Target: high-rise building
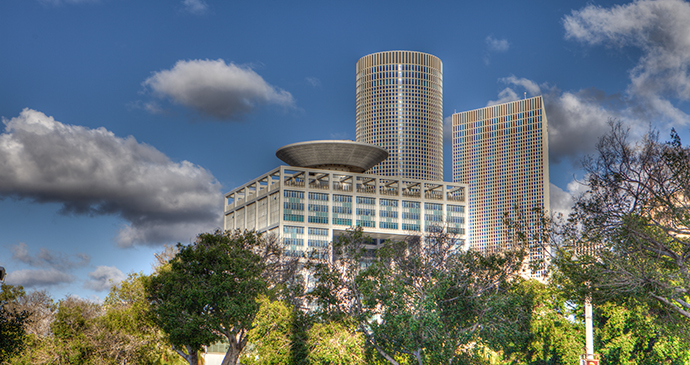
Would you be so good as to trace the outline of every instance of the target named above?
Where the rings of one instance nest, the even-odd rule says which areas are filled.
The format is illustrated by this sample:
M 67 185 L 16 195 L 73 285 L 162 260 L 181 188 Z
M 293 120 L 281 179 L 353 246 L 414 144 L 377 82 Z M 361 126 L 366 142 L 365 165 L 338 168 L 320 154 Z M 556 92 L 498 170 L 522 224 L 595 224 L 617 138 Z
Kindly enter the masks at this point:
M 373 250 L 386 240 L 404 240 L 410 235 L 422 235 L 442 229 L 454 235 L 458 248 L 466 249 L 467 221 L 466 184 L 363 174 L 366 170 L 387 157 L 386 150 L 375 146 L 351 141 L 311 141 L 287 145 L 278 150 L 276 155 L 292 166 L 281 166 L 225 194 L 224 228 L 228 230 L 237 229 L 250 229 L 272 233 L 281 238 L 287 255 L 298 256 L 309 254 L 318 258 L 328 257 L 328 243 L 352 226 L 359 226 L 371 240 Z
M 427 53 L 408 51 L 386 51 L 363 56 L 356 64 L 357 75 L 356 112 L 356 141 L 372 144 L 386 149 L 390 156 L 367 172 L 371 174 L 441 181 L 443 177 L 443 156 L 442 63 L 440 59 Z
M 469 184 L 469 244 L 471 249 L 488 253 L 501 251 L 506 240 L 505 213 L 513 214 L 516 206 L 525 213 L 526 228 L 534 234 L 539 227 L 540 215 L 533 209 L 550 210 L 549 193 L 548 139 L 547 120 L 541 96 L 454 114 L 452 118 L 453 168 L 453 181 Z M 533 242 L 530 246 L 529 258 L 531 262 L 548 261 L 547 248 Z M 532 275 L 539 276 L 544 272 L 538 270 Z

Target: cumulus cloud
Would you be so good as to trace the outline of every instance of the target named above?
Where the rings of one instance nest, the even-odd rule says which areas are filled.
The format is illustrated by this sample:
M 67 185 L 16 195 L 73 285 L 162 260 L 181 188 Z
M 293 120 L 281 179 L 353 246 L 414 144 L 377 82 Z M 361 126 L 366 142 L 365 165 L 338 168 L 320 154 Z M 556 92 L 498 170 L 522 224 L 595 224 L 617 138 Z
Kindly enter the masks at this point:
M 208 8 L 208 4 L 203 0 L 182 0 L 182 4 L 185 10 L 190 13 L 199 15 L 207 13 Z
M 120 138 L 104 128 L 93 129 L 61 123 L 38 111 L 25 108 L 19 116 L 8 120 L 3 118 L 6 133 L 0 134 L 0 196 L 32 200 L 39 203 L 62 203 L 60 212 L 64 214 L 95 215 L 118 215 L 127 222 L 117 239 L 120 246 L 130 246 L 136 244 L 155 245 L 188 239 L 196 233 L 213 229 L 220 225 L 218 214 L 221 208 L 220 185 L 210 172 L 188 161 L 174 162 L 153 147 L 138 142 L 132 137 Z
M 489 106 L 505 103 L 522 99 L 525 95 L 534 96 L 541 95 L 541 89 L 539 85 L 533 81 L 525 78 L 518 78 L 513 75 L 508 77 L 499 79 L 499 82 L 520 87 L 524 89 L 526 94 L 520 96 L 510 87 L 503 89 L 498 95 L 499 99 L 490 101 L 486 104 Z
M 26 243 L 21 242 L 16 245 L 12 245 L 10 248 L 13 260 L 16 260 L 34 267 L 49 267 L 58 270 L 66 270 L 86 266 L 90 261 L 90 256 L 83 253 L 78 253 L 74 255 L 74 259 L 61 253 L 54 252 L 45 248 L 41 248 L 39 252 L 36 256 L 32 256 Z
M 493 52 L 504 52 L 508 51 L 509 47 L 510 46 L 508 41 L 504 39 L 496 39 L 491 36 L 487 36 L 486 41 L 485 39 L 488 49 Z
M 126 278 L 125 274 L 120 270 L 113 266 L 99 266 L 93 271 L 87 274 L 90 279 L 85 282 L 84 287 L 96 291 L 108 290 L 113 286 L 118 284 Z
M 608 96 L 602 91 L 594 89 L 585 89 L 578 92 L 563 92 L 554 88 L 545 96 L 545 109 L 549 124 L 549 140 L 550 156 L 556 164 L 566 157 L 574 161 L 584 154 L 590 154 L 595 152 L 595 148 L 599 138 L 609 131 L 608 121 L 613 120 L 624 120 L 632 124 L 643 124 L 630 111 L 623 101 L 616 95 Z
M 23 263 L 38 269 L 28 269 L 11 272 L 7 278 L 7 282 L 12 285 L 21 285 L 25 287 L 48 286 L 53 286 L 74 281 L 74 276 L 69 273 L 73 269 L 86 266 L 90 261 L 90 256 L 83 253 L 78 253 L 71 257 L 62 253 L 55 252 L 41 247 L 37 255 L 31 255 L 28 245 L 21 242 L 9 247 L 14 261 Z
M 552 214 L 561 214 L 566 218 L 571 212 L 576 199 L 586 192 L 587 185 L 577 180 L 572 180 L 566 187 L 567 190 L 564 190 L 550 182 L 550 210 Z
M 202 115 L 221 120 L 238 119 L 250 112 L 260 105 L 273 104 L 291 108 L 294 104 L 292 95 L 288 92 L 270 85 L 258 74 L 249 67 L 236 65 L 232 63 L 227 64 L 220 60 L 200 60 L 178 61 L 172 69 L 156 72 L 143 82 L 143 86 L 150 88 L 155 96 L 163 99 L 167 98 L 176 103 L 193 109 Z
M 6 278 L 6 283 L 10 285 L 20 285 L 26 288 L 39 287 L 54 286 L 67 283 L 72 283 L 75 279 L 74 275 L 55 269 L 36 270 L 32 269 L 24 269 L 26 270 L 13 271 L 9 273 Z
M 670 100 L 690 101 L 690 22 L 690 3 L 680 0 L 642 0 L 609 8 L 593 5 L 589 5 L 566 16 L 563 21 L 567 39 L 577 40 L 589 45 L 603 45 L 616 48 L 633 47 L 641 50 L 641 55 L 636 66 L 629 70 L 630 82 L 626 90 L 627 96 L 643 108 L 657 113 L 652 117 L 661 117 L 672 123 L 689 124 L 690 120 L 687 114 L 676 108 Z

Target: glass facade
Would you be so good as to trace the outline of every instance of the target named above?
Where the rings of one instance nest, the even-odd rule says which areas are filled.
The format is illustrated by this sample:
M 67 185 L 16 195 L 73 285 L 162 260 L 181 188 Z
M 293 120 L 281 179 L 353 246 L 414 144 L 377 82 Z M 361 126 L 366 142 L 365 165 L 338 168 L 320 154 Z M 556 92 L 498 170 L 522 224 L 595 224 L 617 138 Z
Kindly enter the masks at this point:
M 284 201 L 283 212 L 285 221 L 300 222 L 304 222 L 304 192 L 298 191 L 284 190 Z
M 442 62 L 437 57 L 425 53 L 409 51 L 387 51 L 368 55 L 357 61 L 357 102 L 356 117 L 357 123 L 356 138 L 358 142 L 370 143 L 386 149 L 389 153 L 389 158 L 370 169 L 367 173 L 378 175 L 404 177 L 439 181 L 443 179 L 443 125 L 442 102 Z
M 301 257 L 304 252 L 304 228 L 297 226 L 283 226 L 283 239 L 284 253 L 288 256 L 297 257 Z
M 420 206 L 420 202 L 410 201 L 403 201 L 402 204 L 403 211 L 402 212 L 402 229 L 408 231 L 414 231 L 419 232 L 421 227 L 420 223 L 421 211 Z
M 333 224 L 347 226 L 352 226 L 352 196 L 333 194 L 333 205 L 332 209 L 333 217 Z
M 308 214 L 308 223 L 315 223 L 328 224 L 328 194 L 322 193 L 318 193 L 310 192 L 308 196 L 309 197 Z
M 379 215 L 380 219 L 379 228 L 388 229 L 398 229 L 398 200 L 386 199 L 380 199 L 380 204 Z
M 375 222 L 376 212 L 376 199 L 371 197 L 357 197 L 356 202 L 357 202 L 357 206 L 356 210 L 357 220 L 356 224 L 357 226 L 374 228 L 376 226 Z

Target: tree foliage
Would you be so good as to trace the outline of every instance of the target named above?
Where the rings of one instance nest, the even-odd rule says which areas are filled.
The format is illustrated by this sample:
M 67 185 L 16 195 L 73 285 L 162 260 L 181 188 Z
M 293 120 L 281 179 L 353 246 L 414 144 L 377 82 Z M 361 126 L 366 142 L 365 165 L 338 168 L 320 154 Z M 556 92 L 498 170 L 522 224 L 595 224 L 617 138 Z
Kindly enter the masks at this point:
M 290 363 L 293 357 L 293 338 L 296 314 L 291 306 L 281 301 L 276 300 L 272 301 L 267 296 L 263 295 L 257 299 L 260 306 L 252 325 L 253 328 L 249 331 L 247 337 L 248 341 L 251 345 L 251 350 L 243 352 L 243 364 L 265 365 L 274 364 L 286 364 Z
M 608 364 L 637 365 L 668 364 L 690 364 L 690 345 L 678 331 L 673 330 L 655 320 L 646 304 L 633 301 L 629 301 L 624 305 L 609 302 L 598 306 L 594 312 L 595 336 L 595 346 L 600 354 L 602 362 Z
M 357 332 L 355 328 L 347 323 L 329 321 L 331 322 L 316 322 L 308 329 L 308 350 L 307 363 L 317 365 L 331 365 L 362 364 L 366 363 L 365 342 L 363 335 Z
M 461 360 L 478 338 L 484 336 L 491 345 L 505 345 L 524 335 L 523 316 L 528 315 L 517 297 L 511 296 L 509 289 L 513 283 L 519 281 L 515 274 L 521 269 L 524 253 L 520 250 L 508 250 L 500 254 L 484 256 L 474 252 L 457 249 L 453 237 L 441 232 L 429 236 L 423 241 L 417 237 L 404 242 L 390 242 L 378 249 L 368 267 L 364 267 L 368 239 L 363 236 L 361 228 L 357 228 L 340 237 L 333 244 L 334 257 L 331 262 L 316 264 L 315 275 L 318 282 L 312 293 L 319 307 L 331 318 L 338 320 L 348 319 L 354 321 L 356 328 L 379 355 L 392 364 L 400 363 L 400 356 L 416 363 L 447 363 L 454 359 Z
M 26 326 L 28 323 L 29 314 L 25 311 L 17 310 L 11 307 L 11 303 L 25 295 L 23 288 L 4 284 L 2 284 L 2 290 L 0 293 L 0 363 L 7 361 L 20 353 L 25 348 L 27 340 Z
M 55 304 L 45 291 L 37 291 L 24 295 L 16 300 L 14 305 L 26 311 L 32 323 L 28 327 L 28 347 L 32 351 L 27 351 L 12 360 L 12 364 L 134 364 L 172 364 L 175 355 L 166 350 L 162 334 L 153 324 L 147 314 L 148 307 L 143 288 L 144 275 L 131 273 L 128 278 L 112 288 L 104 304 L 94 302 L 76 297 L 68 297 Z
M 217 231 L 213 233 L 201 234 L 193 245 L 178 245 L 179 251 L 167 267 L 161 268 L 146 285 L 155 321 L 164 331 L 177 352 L 191 364 L 197 364 L 198 352 L 203 348 L 224 338 L 230 343 L 223 364 L 237 364 L 240 354 L 247 342 L 247 336 L 260 305 L 255 299 L 267 290 L 269 283 L 279 282 L 285 271 L 285 263 L 281 258 L 282 249 L 274 238 L 248 231 L 225 232 Z
M 525 299 L 531 309 L 531 315 L 529 321 L 530 333 L 525 347 L 509 355 L 502 363 L 508 363 L 538 365 L 560 365 L 577 364 L 584 347 L 584 325 L 582 307 L 568 301 L 568 297 L 555 285 L 542 283 L 535 280 L 528 280 L 514 288 L 516 294 Z
M 573 288 L 591 292 L 594 302 L 619 301 L 632 297 L 648 304 L 650 309 L 657 308 L 687 324 L 690 319 L 690 273 L 687 266 L 690 261 L 690 151 L 681 144 L 679 136 L 673 131 L 669 143 L 659 143 L 657 133 L 651 131 L 638 143 L 630 143 L 627 130 L 619 123 L 611 123 L 611 131 L 601 139 L 598 145 L 598 155 L 585 161 L 587 192 L 578 199 L 571 222 L 569 243 L 558 262 L 561 270 L 572 280 Z

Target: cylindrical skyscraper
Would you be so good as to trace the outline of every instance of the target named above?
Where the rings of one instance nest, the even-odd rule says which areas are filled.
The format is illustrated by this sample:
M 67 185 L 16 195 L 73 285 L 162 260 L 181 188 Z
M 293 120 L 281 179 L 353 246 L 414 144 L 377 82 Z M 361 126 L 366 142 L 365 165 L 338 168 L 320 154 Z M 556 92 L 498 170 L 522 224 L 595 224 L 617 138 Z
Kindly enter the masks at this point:
M 370 169 L 367 173 L 388 176 L 394 176 L 443 181 L 443 131 L 442 96 L 442 63 L 440 59 L 430 54 L 411 51 L 386 51 L 363 56 L 357 63 L 357 101 L 356 118 L 357 124 L 356 137 L 357 141 L 376 145 L 387 150 L 390 155 L 387 159 Z

